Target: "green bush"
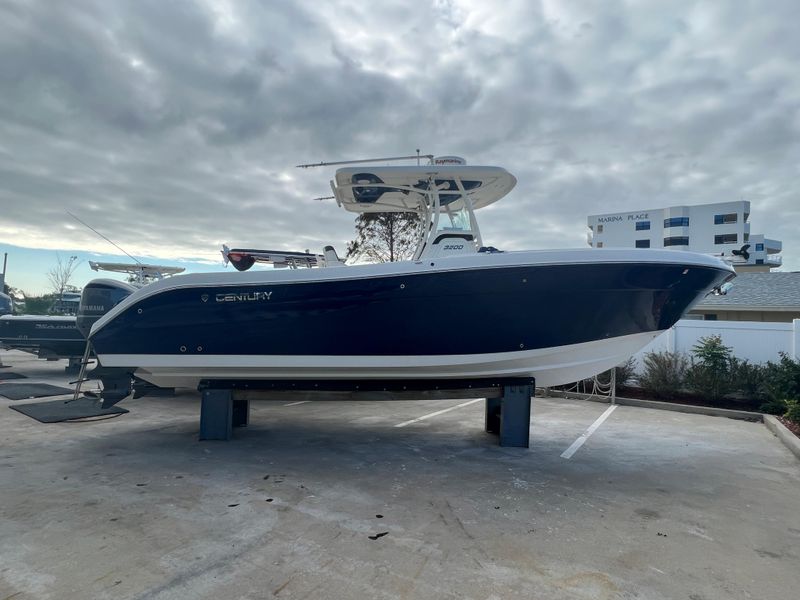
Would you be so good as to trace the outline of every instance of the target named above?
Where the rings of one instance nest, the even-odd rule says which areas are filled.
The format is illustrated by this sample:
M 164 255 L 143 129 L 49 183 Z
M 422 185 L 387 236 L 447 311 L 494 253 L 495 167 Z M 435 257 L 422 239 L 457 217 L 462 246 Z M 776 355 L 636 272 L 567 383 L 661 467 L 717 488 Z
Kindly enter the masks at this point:
M 614 367 L 615 377 L 615 382 L 617 386 L 622 386 L 634 376 L 636 372 L 636 360 L 631 356 L 626 362 Z M 611 382 L 611 375 L 612 369 L 601 373 L 597 377 L 599 383 L 606 385 Z M 587 382 L 591 382 L 591 380 L 586 380 Z
M 787 403 L 782 400 L 771 400 L 759 406 L 759 412 L 775 415 L 784 415 L 787 411 Z
M 636 360 L 632 357 L 625 362 L 615 367 L 616 377 L 616 383 L 619 387 L 625 385 L 636 373 Z
M 767 401 L 800 400 L 800 364 L 788 357 L 785 353 L 781 353 L 781 357 L 779 363 L 768 362 L 764 368 L 764 375 L 763 388 Z
M 731 359 L 731 377 L 733 389 L 737 390 L 743 394 L 748 400 L 762 400 L 764 397 L 764 384 L 766 368 L 763 365 L 750 363 L 748 360 L 740 360 L 735 357 Z
M 671 398 L 681 390 L 685 383 L 688 367 L 688 360 L 682 353 L 664 352 L 650 352 L 645 355 L 643 361 L 643 371 L 639 378 L 639 382 L 643 389 L 657 397 L 664 398 Z
M 49 309 L 52 305 L 55 299 L 53 293 L 38 297 L 27 297 L 25 305 L 25 314 L 36 315 L 46 315 Z
M 791 400 L 786 402 L 787 410 L 783 416 L 788 420 L 796 424 L 800 425 L 800 401 L 796 400 Z
M 733 382 L 731 375 L 732 349 L 723 344 L 720 336 L 712 335 L 701 339 L 693 348 L 693 361 L 687 375 L 687 383 L 692 390 L 713 402 L 721 399 L 734 389 Z

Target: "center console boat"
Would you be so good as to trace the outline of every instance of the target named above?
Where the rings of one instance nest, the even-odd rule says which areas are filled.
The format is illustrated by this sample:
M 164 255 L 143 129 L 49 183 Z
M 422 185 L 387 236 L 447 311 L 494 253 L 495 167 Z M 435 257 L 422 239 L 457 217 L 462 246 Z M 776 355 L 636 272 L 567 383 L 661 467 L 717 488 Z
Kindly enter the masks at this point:
M 500 377 L 534 377 L 539 386 L 551 386 L 587 378 L 621 363 L 678 320 L 697 301 L 735 275 L 732 268 L 717 258 L 683 251 L 644 249 L 591 249 L 506 251 L 484 244 L 475 213 L 505 197 L 515 186 L 516 178 L 500 166 L 468 166 L 461 159 L 446 157 L 415 166 L 350 166 L 339 168 L 330 184 L 338 206 L 353 213 L 414 212 L 420 217 L 417 246 L 412 260 L 391 263 L 345 265 L 329 246 L 320 254 L 225 248 L 224 255 L 241 271 L 181 275 L 156 281 L 129 294 L 93 323 L 87 337 L 103 368 L 122 375 L 104 399 L 108 405 L 130 394 L 124 383 L 135 377 L 162 387 L 197 387 L 201 380 L 229 381 L 290 380 L 300 381 L 437 380 Z M 258 261 L 288 268 L 247 270 Z

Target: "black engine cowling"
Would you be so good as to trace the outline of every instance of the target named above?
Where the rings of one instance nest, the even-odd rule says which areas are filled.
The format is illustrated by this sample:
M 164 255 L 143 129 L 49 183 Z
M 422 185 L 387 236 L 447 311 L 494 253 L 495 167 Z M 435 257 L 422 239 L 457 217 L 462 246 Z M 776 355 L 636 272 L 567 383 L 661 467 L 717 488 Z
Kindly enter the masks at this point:
M 85 338 L 88 338 L 92 325 L 126 297 L 135 292 L 137 288 L 130 284 L 112 279 L 98 279 L 88 283 L 83 289 L 77 316 L 77 328 Z

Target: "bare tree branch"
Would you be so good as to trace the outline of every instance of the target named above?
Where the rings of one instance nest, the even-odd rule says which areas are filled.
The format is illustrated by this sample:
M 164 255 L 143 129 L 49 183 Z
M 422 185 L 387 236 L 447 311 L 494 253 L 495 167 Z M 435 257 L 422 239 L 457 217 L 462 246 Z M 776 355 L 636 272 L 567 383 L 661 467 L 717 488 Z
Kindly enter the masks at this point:
M 406 260 L 412 257 L 417 242 L 420 220 L 416 213 L 363 213 L 356 218 L 356 238 L 347 245 L 346 258 L 365 259 L 370 262 L 390 262 Z
M 57 254 L 57 262 L 55 266 L 48 271 L 47 276 L 54 294 L 59 300 L 64 292 L 71 287 L 69 283 L 81 261 L 78 261 L 77 256 L 70 256 L 68 261 L 62 260 L 61 256 Z

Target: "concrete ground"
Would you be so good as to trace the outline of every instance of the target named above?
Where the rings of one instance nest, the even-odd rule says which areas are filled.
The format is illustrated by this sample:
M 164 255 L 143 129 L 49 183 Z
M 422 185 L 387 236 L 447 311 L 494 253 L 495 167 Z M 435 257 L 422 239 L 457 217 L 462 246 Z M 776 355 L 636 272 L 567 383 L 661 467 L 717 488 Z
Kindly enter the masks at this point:
M 800 463 L 759 423 L 619 406 L 568 460 L 561 455 L 609 407 L 583 400 L 534 399 L 531 449 L 500 448 L 493 436 L 483 433 L 483 403 L 477 402 L 398 429 L 395 425 L 465 401 L 253 403 L 250 425 L 229 442 L 198 442 L 198 394 L 186 393 L 174 398 L 125 401 L 130 414 L 99 422 L 43 425 L 6 407 L 14 402 L 0 399 L 0 599 L 171 598 L 475 598 L 779 599 L 798 593 L 800 579 Z M 34 380 L 65 383 L 62 366 L 3 351 L 0 358 Z

